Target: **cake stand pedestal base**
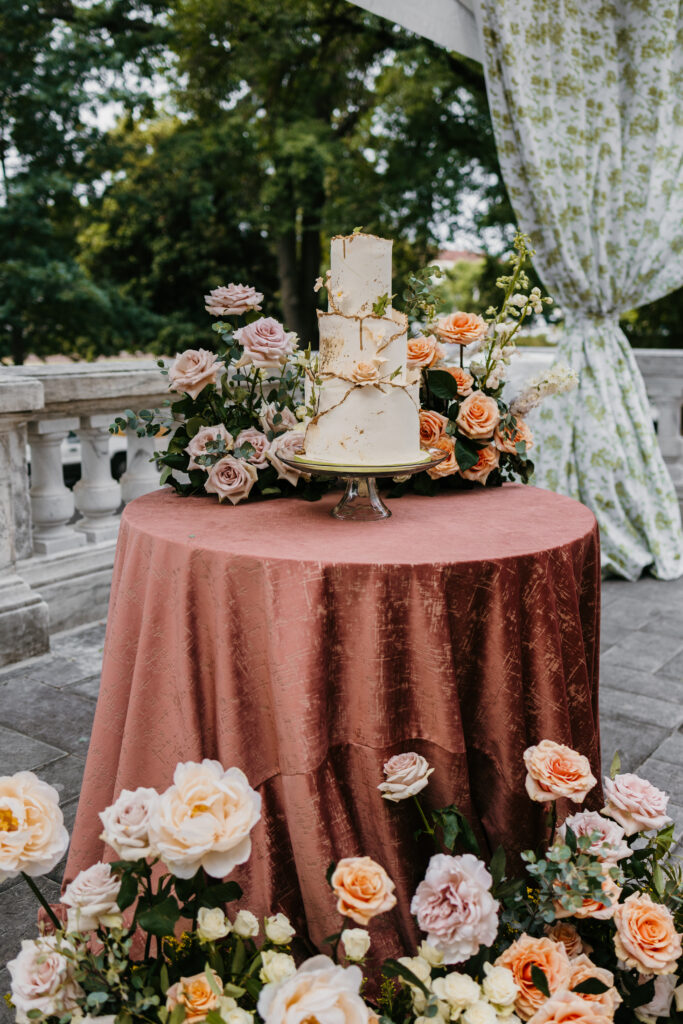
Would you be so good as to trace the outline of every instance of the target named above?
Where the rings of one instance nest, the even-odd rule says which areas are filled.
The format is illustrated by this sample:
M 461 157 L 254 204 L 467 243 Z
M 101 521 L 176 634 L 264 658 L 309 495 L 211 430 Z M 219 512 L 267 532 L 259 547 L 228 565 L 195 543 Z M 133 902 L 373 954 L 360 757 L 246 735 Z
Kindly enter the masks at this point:
M 382 500 L 378 492 L 375 477 L 348 476 L 346 480 L 346 487 L 344 495 L 331 511 L 332 516 L 341 520 L 352 520 L 369 521 L 382 520 L 390 517 L 392 513 Z

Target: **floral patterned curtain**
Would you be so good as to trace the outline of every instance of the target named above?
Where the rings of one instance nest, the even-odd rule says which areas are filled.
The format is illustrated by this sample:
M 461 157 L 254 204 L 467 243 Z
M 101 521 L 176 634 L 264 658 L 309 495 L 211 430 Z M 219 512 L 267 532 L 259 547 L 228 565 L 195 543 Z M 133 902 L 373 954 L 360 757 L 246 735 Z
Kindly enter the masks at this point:
M 548 400 L 534 423 L 539 438 L 536 483 L 575 497 L 592 508 L 600 524 L 604 567 L 633 580 L 647 567 L 663 580 L 683 575 L 683 539 L 677 498 L 658 446 L 642 378 L 618 319 L 620 313 L 654 300 L 683 284 L 683 9 L 677 0 L 481 0 L 481 19 L 489 100 L 504 177 L 521 229 L 531 236 L 536 251 L 535 266 L 564 313 L 566 329 L 557 357 L 577 371 L 581 383 L 575 393 Z

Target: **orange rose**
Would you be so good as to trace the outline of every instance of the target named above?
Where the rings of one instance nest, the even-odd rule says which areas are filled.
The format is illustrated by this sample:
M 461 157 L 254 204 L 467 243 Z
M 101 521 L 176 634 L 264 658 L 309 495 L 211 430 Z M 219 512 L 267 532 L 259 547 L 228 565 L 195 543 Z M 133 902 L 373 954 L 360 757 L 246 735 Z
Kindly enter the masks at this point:
M 408 340 L 407 351 L 407 363 L 409 367 L 430 367 L 443 357 L 443 350 L 438 344 L 435 335 L 419 336 Z
M 602 884 L 603 891 L 610 900 L 609 904 L 601 902 L 592 898 L 585 898 L 581 907 L 571 910 L 564 908 L 559 901 L 555 902 L 555 915 L 557 919 L 568 917 L 575 917 L 579 919 L 593 918 L 599 920 L 607 920 L 613 917 L 622 890 L 606 871 Z
M 568 747 L 546 739 L 536 746 L 529 747 L 524 753 L 524 761 L 527 768 L 526 789 L 529 796 L 533 801 L 540 802 L 554 801 L 562 797 L 571 799 L 574 803 L 581 803 L 596 783 L 587 758 Z
M 525 1021 L 529 1020 L 547 999 L 533 983 L 531 976 L 532 966 L 536 966 L 544 972 L 551 994 L 568 988 L 571 972 L 571 965 L 564 946 L 547 938 L 535 938 L 524 934 L 497 958 L 495 962 L 496 966 L 503 966 L 511 970 L 516 984 L 519 990 L 515 1005 L 515 1011 Z
M 601 1007 L 611 1020 L 617 1007 L 623 1000 L 614 985 L 614 975 L 608 970 L 597 966 L 585 955 L 581 954 L 572 961 L 569 989 L 573 990 L 580 984 L 591 978 L 595 978 L 607 986 L 607 990 L 597 994 L 577 993 L 583 999 L 596 1004 Z
M 427 470 L 429 476 L 433 479 L 437 479 L 452 475 L 458 471 L 458 466 L 455 454 L 455 441 L 453 437 L 449 435 L 444 435 L 436 440 L 430 447 L 447 453 L 448 457 L 438 464 Z
M 420 443 L 422 447 L 429 447 L 435 445 L 436 441 L 445 435 L 445 429 L 448 422 L 448 418 L 432 410 L 420 409 L 419 413 L 420 433 Z
M 465 436 L 475 439 L 491 438 L 500 420 L 500 415 L 498 404 L 494 398 L 479 391 L 468 396 L 461 404 L 456 421 L 458 427 Z
M 603 1006 L 583 1000 L 579 994 L 565 991 L 558 993 L 544 1003 L 531 1019 L 528 1024 L 607 1024 L 614 1018 L 604 1012 Z
M 676 972 L 677 962 L 682 954 L 681 935 L 676 932 L 671 912 L 665 906 L 653 902 L 649 895 L 633 894 L 615 908 L 614 919 L 617 931 L 614 940 L 617 955 L 628 967 L 638 969 L 640 973 L 662 975 Z
M 396 887 L 383 868 L 369 857 L 342 858 L 337 864 L 331 879 L 331 884 L 337 898 L 337 910 L 341 914 L 364 926 L 375 916 L 393 908 L 397 902 L 393 892 Z
M 492 471 L 498 467 L 500 459 L 500 455 L 497 449 L 493 445 L 489 445 L 479 451 L 478 460 L 474 466 L 467 470 L 461 471 L 461 476 L 466 479 L 485 484 L 488 477 Z
M 440 320 L 436 329 L 436 333 L 440 341 L 448 343 L 456 343 L 464 346 L 480 339 L 487 333 L 488 325 L 480 315 L 458 311 Z
M 588 946 L 582 939 L 574 925 L 568 922 L 563 921 L 559 921 L 552 925 L 546 925 L 544 929 L 545 934 L 552 940 L 563 945 L 570 959 L 572 959 L 583 953 L 588 953 L 592 951 L 592 947 Z
M 166 1005 L 167 1009 L 172 1012 L 177 1005 L 182 1005 L 185 1009 L 184 1021 L 188 1024 L 195 1024 L 206 1019 L 208 1012 L 219 1007 L 219 997 L 212 989 L 205 973 L 203 972 L 186 978 L 182 978 L 168 989 Z M 216 972 L 211 971 L 218 987 L 222 992 L 222 982 Z
M 447 372 L 455 379 L 458 390 L 458 396 L 465 397 L 472 393 L 472 388 L 474 383 L 474 379 L 472 375 L 461 367 L 444 367 L 445 372 Z
M 514 428 L 504 428 L 501 432 L 500 425 L 497 426 L 494 435 L 494 443 L 499 450 L 511 454 L 516 454 L 516 445 L 524 440 L 527 453 L 533 446 L 533 435 L 530 429 L 524 421 L 520 418 L 516 418 L 516 424 Z

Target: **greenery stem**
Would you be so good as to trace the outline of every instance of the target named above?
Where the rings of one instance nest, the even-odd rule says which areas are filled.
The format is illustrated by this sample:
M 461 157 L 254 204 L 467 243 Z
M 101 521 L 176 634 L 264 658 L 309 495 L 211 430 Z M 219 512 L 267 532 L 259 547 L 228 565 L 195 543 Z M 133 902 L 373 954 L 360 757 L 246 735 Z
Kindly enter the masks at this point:
M 47 901 L 33 880 L 26 874 L 22 870 L 21 874 L 24 879 L 44 909 L 57 930 L 61 929 L 62 925 Z
M 419 800 L 416 795 L 412 797 L 412 798 L 418 809 L 424 824 L 426 832 L 434 838 L 435 832 L 434 828 L 430 825 Z

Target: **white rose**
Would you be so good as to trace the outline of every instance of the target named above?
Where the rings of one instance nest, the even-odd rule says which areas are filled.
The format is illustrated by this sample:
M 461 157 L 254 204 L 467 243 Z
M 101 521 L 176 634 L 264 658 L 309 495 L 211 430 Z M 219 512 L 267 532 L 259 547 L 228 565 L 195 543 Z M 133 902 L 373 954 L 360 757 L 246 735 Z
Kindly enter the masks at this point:
M 265 1024 L 292 1024 L 313 1019 L 320 1024 L 370 1024 L 371 1014 L 360 995 L 360 988 L 363 978 L 360 968 L 355 965 L 344 968 L 334 964 L 329 957 L 320 955 L 305 961 L 293 975 L 280 984 L 269 984 L 265 986 L 259 997 L 257 1010 Z
M 241 938 L 253 938 L 258 934 L 259 928 L 258 920 L 254 914 L 247 910 L 240 910 L 233 921 L 232 928 L 234 934 Z
M 471 1006 L 481 999 L 481 993 L 480 986 L 469 976 L 455 972 L 451 972 L 444 977 L 434 980 L 432 984 L 432 990 L 439 999 L 447 1002 L 455 1013 L 459 1013 Z
M 238 1006 L 237 1006 L 227 1013 L 221 1011 L 221 1015 L 226 1024 L 253 1024 L 254 1018 L 254 1014 Z
M 346 929 L 342 932 L 341 939 L 342 945 L 346 956 L 349 960 L 356 961 L 362 960 L 368 952 L 371 942 L 369 933 L 366 929 L 360 928 Z
M 277 983 L 282 982 L 296 973 L 296 965 L 294 959 L 288 954 L 271 950 L 263 950 L 261 954 L 262 962 L 262 967 L 260 971 L 260 977 L 263 982 L 268 983 Z
M 180 878 L 190 879 L 201 866 L 212 877 L 222 878 L 249 858 L 251 851 L 250 831 L 261 817 L 261 797 L 250 786 L 245 774 L 235 766 L 226 772 L 218 761 L 205 759 L 200 763 L 189 762 L 178 764 L 174 773 L 174 784 L 161 795 L 157 814 L 150 830 L 151 841 L 171 873 Z
M 11 980 L 11 996 L 16 1012 L 16 1024 L 29 1024 L 28 1012 L 37 1010 L 46 1016 L 60 1016 L 76 1008 L 78 998 L 84 995 L 80 985 L 74 980 L 72 962 L 60 952 L 56 936 L 23 941 L 18 956 L 7 964 Z
M 496 1011 L 492 1005 L 483 1000 L 479 1000 L 471 1006 L 467 1008 L 460 1019 L 466 1024 L 497 1024 L 498 1018 Z
M 64 822 L 57 791 L 30 772 L 19 772 L 14 775 L 0 777 L 0 883 L 23 872 L 30 877 L 37 877 L 45 874 L 54 868 L 61 859 L 69 844 L 69 837 Z
M 266 917 L 264 927 L 266 937 L 272 942 L 279 945 L 284 945 L 290 942 L 296 931 L 292 926 L 288 918 L 282 912 L 273 916 Z
M 428 983 L 431 977 L 431 968 L 429 963 L 418 955 L 417 957 L 402 957 L 398 958 L 398 962 L 404 966 L 415 975 L 418 979 L 424 983 Z
M 483 991 L 488 1000 L 495 1005 L 499 1012 L 505 1008 L 514 1004 L 519 989 L 514 980 L 513 973 L 507 968 L 500 966 L 494 966 L 486 961 L 484 965 L 485 977 L 482 984 Z
M 157 854 L 150 844 L 149 835 L 149 827 L 158 807 L 159 795 L 155 789 L 140 787 L 133 791 L 123 790 L 115 802 L 99 815 L 104 828 L 100 838 L 115 851 L 119 859 L 129 861 L 148 858 Z
M 100 927 L 121 927 L 122 917 L 117 901 L 121 883 L 119 878 L 112 874 L 110 865 L 99 862 L 79 873 L 76 877 L 66 888 L 59 901 L 68 908 L 67 917 L 67 931 L 87 932 Z
M 439 966 L 443 964 L 444 958 L 443 952 L 432 946 L 423 939 L 418 949 L 419 955 L 432 966 Z
M 210 942 L 218 940 L 230 934 L 231 926 L 223 911 L 219 908 L 200 908 L 197 920 L 197 934 L 201 941 Z
M 395 803 L 415 795 L 427 786 L 429 777 L 434 770 L 423 757 L 414 752 L 406 752 L 395 756 L 385 763 L 383 769 L 386 779 L 378 788 L 385 799 Z

